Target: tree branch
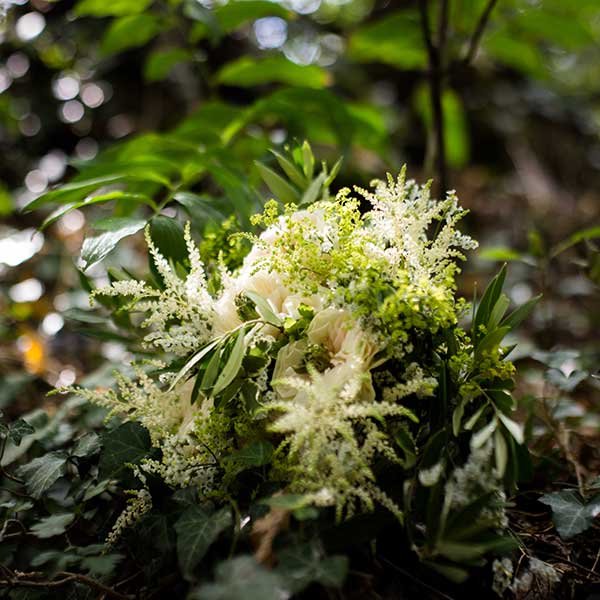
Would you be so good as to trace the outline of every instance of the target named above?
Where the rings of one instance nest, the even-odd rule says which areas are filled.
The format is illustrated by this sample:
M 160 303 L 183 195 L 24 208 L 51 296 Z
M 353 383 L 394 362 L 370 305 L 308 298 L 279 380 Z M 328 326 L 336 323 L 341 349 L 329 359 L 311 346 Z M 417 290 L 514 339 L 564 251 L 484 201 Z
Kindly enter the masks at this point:
M 466 55 L 462 61 L 461 61 L 463 65 L 468 65 L 474 59 L 478 49 L 481 38 L 490 18 L 492 11 L 498 0 L 489 0 L 483 12 L 480 17 L 475 29 L 471 37 Z
M 14 571 L 12 576 L 7 579 L 0 579 L 0 587 L 56 588 L 75 582 L 81 583 L 98 591 L 109 597 L 118 600 L 132 600 L 134 596 L 122 594 L 96 580 L 81 574 L 66 572 L 58 572 L 55 576 L 59 579 L 49 580 L 37 580 L 44 575 L 40 572 L 25 573 Z
M 428 72 L 432 114 L 433 143 L 429 141 L 427 151 L 428 157 L 435 156 L 435 169 L 437 173 L 437 189 L 443 194 L 447 188 L 447 171 L 445 151 L 445 136 L 442 105 L 442 97 L 443 73 L 440 47 L 435 45 L 432 40 L 428 10 L 428 0 L 419 0 L 419 6 L 421 21 L 421 27 L 424 41 L 427 51 L 429 68 Z M 447 25 L 447 2 L 444 1 L 441 12 L 445 21 L 440 22 L 439 41 L 445 41 Z M 430 150 L 433 145 L 434 153 Z

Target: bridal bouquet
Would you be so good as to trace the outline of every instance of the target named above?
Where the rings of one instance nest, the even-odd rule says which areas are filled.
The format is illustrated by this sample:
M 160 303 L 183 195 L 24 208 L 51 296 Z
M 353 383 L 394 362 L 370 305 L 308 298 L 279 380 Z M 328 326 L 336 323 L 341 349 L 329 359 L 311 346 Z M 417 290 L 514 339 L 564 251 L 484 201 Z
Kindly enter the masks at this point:
M 77 390 L 78 394 L 147 429 L 154 451 L 132 467 L 140 483 L 109 537 L 114 543 L 123 529 L 153 507 L 150 481 L 159 478 L 172 489 L 195 487 L 202 499 L 225 504 L 233 498 L 241 511 L 255 500 L 287 509 L 302 520 L 331 512 L 333 523 L 381 510 L 402 525 L 421 558 L 449 577 L 460 579 L 463 572 L 453 563 L 475 561 L 504 542 L 506 492 L 516 484 L 524 452 L 521 429 L 511 418 L 513 365 L 506 358 L 510 349 L 502 346 L 502 338 L 525 317 L 529 304 L 505 317 L 510 300 L 501 293 L 504 270 L 489 284 L 466 331 L 460 324 L 468 318 L 469 304 L 456 296 L 457 260 L 478 244 L 456 228 L 464 213 L 452 191 L 441 202 L 431 198 L 429 188 L 406 179 L 404 169 L 398 177 L 374 182 L 372 189 L 341 189 L 333 199 L 327 195 L 305 207 L 269 201 L 253 221 L 260 234 L 239 232 L 219 244 L 197 246 L 189 226 L 184 230 L 187 259 L 176 264 L 160 252 L 147 229 L 146 239 L 153 264 L 153 280 L 115 280 L 107 287 L 94 290 L 93 297 L 124 297 L 119 310 L 142 315 L 138 322 L 146 331 L 143 343 L 151 358 L 133 364 L 135 376 L 118 375 L 115 389 Z

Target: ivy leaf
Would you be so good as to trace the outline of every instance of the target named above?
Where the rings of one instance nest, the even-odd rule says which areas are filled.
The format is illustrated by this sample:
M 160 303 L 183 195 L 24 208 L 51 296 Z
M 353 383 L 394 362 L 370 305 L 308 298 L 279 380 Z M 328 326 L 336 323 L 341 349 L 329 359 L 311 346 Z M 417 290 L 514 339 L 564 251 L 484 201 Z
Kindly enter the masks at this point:
M 40 520 L 39 522 L 32 526 L 30 530 L 32 534 L 39 538 L 43 539 L 53 537 L 64 533 L 69 525 L 74 521 L 75 517 L 74 513 L 65 513 L 63 514 L 56 514 Z
M 150 437 L 147 430 L 137 423 L 133 422 L 128 422 L 102 436 L 103 449 L 100 458 L 99 468 L 101 478 L 111 479 L 119 477 L 127 468 L 127 464 L 136 464 L 147 454 L 150 448 Z
M 24 436 L 33 434 L 35 430 L 28 422 L 23 419 L 19 419 L 11 424 L 8 430 L 8 436 L 15 445 L 20 445 L 21 441 Z
M 551 507 L 553 520 L 556 528 L 561 538 L 568 539 L 588 529 L 592 524 L 594 519 L 600 512 L 600 494 L 595 496 L 586 504 L 576 490 L 562 490 L 564 491 L 550 493 L 539 498 L 539 501 Z
M 281 576 L 272 571 L 266 569 L 259 564 L 250 556 L 242 555 L 219 564 L 216 568 L 215 583 L 202 586 L 191 594 L 190 598 L 196 600 L 279 600 L 290 597 L 289 591 Z
M 323 557 L 316 543 L 288 547 L 278 553 L 278 559 L 279 563 L 276 571 L 282 578 L 293 593 L 299 593 L 311 583 L 316 582 L 327 588 L 340 588 L 343 584 L 348 571 L 348 558 L 340 555 Z
M 77 440 L 73 449 L 71 452 L 72 456 L 80 458 L 91 456 L 100 450 L 102 445 L 99 435 L 93 432 L 89 432 Z
M 201 506 L 192 506 L 185 511 L 175 524 L 175 528 L 177 535 L 177 552 L 180 566 L 186 578 L 193 578 L 193 572 L 215 540 L 218 538 L 219 534 L 232 525 L 231 511 L 229 507 L 224 507 L 215 513 L 211 513 Z
M 116 566 L 125 556 L 121 554 L 104 554 L 102 555 L 85 557 L 81 561 L 81 565 L 92 577 L 104 577 L 111 574 L 114 570 Z
M 61 477 L 65 472 L 67 459 L 67 455 L 61 451 L 54 451 L 35 459 L 19 468 L 17 472 L 25 481 L 26 486 L 30 495 L 37 499 Z
M 146 225 L 146 221 L 142 219 L 127 218 L 123 218 L 114 223 L 115 229 L 106 232 L 86 239 L 84 240 L 81 251 L 81 260 L 84 271 L 105 258 L 116 246 L 121 239 L 134 234 L 141 230 Z
M 270 462 L 274 449 L 273 445 L 269 442 L 263 441 L 257 441 L 246 446 L 228 456 L 226 460 L 234 462 L 244 467 L 255 467 L 262 466 Z

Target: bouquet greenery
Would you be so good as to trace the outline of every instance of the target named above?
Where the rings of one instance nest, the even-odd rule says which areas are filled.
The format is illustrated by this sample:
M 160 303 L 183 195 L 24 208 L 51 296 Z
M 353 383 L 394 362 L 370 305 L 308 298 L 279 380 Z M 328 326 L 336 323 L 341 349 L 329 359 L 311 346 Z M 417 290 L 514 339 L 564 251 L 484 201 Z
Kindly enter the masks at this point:
M 414 546 L 424 559 L 474 559 L 506 541 L 495 535 L 506 530 L 505 490 L 515 484 L 523 441 L 520 427 L 508 416 L 515 407 L 510 394 L 514 369 L 501 340 L 525 315 L 530 306 L 504 317 L 510 301 L 501 292 L 504 270 L 492 281 L 480 302 L 469 332 L 458 325 L 469 306 L 455 295 L 456 259 L 478 244 L 455 227 L 464 214 L 453 191 L 441 202 L 431 198 L 429 188 L 406 179 L 404 169 L 397 179 L 373 182 L 373 191 L 341 189 L 334 199 L 327 196 L 303 208 L 270 201 L 252 223 L 263 228 L 261 234 L 239 233 L 210 246 L 211 256 L 202 256 L 188 225 L 183 234 L 188 256 L 180 262 L 168 261 L 154 244 L 149 229 L 145 233 L 155 275 L 152 281 L 118 280 L 92 294 L 122 298 L 117 310 L 143 314 L 144 344 L 154 357 L 134 365 L 135 377 L 117 376 L 117 389 L 77 391 L 81 396 L 147 428 L 155 451 L 134 467 L 140 485 L 108 538 L 114 543 L 124 528 L 153 507 L 147 477 L 160 477 L 170 488 L 196 487 L 202 499 L 224 504 L 233 498 L 292 509 L 299 518 L 317 518 L 316 508 L 332 508 L 337 522 L 383 507 L 410 530 Z M 434 567 L 461 579 L 462 570 L 435 562 Z M 436 523 L 423 523 L 425 507 L 435 515 Z M 302 166 L 286 162 L 290 174 Z M 248 471 L 256 472 L 250 488 Z

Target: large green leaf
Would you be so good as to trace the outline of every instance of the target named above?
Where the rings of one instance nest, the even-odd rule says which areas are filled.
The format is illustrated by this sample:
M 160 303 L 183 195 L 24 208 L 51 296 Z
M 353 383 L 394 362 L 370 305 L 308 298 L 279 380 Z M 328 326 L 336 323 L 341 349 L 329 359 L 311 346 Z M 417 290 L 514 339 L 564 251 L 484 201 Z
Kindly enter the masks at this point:
M 233 62 L 226 64 L 217 75 L 217 81 L 222 84 L 243 87 L 248 87 L 270 83 L 281 83 L 293 86 L 312 88 L 322 88 L 329 83 L 330 77 L 327 71 L 315 65 L 300 65 L 292 62 L 280 55 L 256 59 L 249 57 L 243 57 Z
M 65 532 L 67 528 L 75 519 L 75 514 L 71 513 L 65 513 L 61 514 L 55 514 L 40 520 L 40 521 L 31 527 L 31 533 L 38 538 L 45 539 L 59 535 Z
M 115 248 L 119 241 L 125 237 L 132 235 L 143 229 L 146 224 L 146 220 L 133 218 L 114 218 L 114 229 L 85 239 L 82 246 L 81 255 L 82 267 L 84 271 L 102 260 Z
M 151 219 L 150 224 L 150 235 L 159 252 L 168 260 L 178 263 L 182 263 L 187 259 L 188 255 L 186 244 L 184 238 L 184 231 L 182 225 L 175 218 L 159 215 Z
M 144 66 L 144 78 L 148 81 L 152 82 L 161 80 L 166 78 L 175 66 L 184 62 L 189 62 L 192 58 L 192 54 L 187 50 L 180 48 L 175 48 L 167 50 L 155 51 L 149 55 Z
M 331 556 L 325 557 L 315 543 L 287 547 L 278 553 L 278 565 L 275 573 L 281 576 L 286 585 L 293 593 L 297 593 L 304 589 L 311 583 L 316 582 L 327 588 L 340 588 L 343 584 L 348 571 L 348 558 L 344 556 Z
M 54 451 L 37 458 L 19 468 L 17 472 L 24 480 L 29 494 L 33 497 L 39 499 L 45 491 L 49 488 L 65 473 L 68 457 L 66 453 L 59 451 Z
M 117 53 L 130 48 L 142 46 L 148 42 L 159 32 L 164 28 L 164 21 L 157 16 L 149 14 L 137 14 L 120 17 L 113 22 L 105 33 L 101 43 L 101 50 L 102 54 L 107 55 Z
M 468 162 L 470 151 L 470 142 L 466 115 L 460 98 L 453 90 L 447 89 L 442 94 L 442 107 L 444 127 L 446 156 L 449 164 L 456 168 L 462 167 Z M 424 85 L 418 87 L 415 96 L 415 105 L 427 129 L 430 130 L 432 126 L 432 114 L 429 88 Z
M 102 437 L 103 448 L 100 457 L 100 477 L 105 478 L 117 478 L 128 468 L 128 464 L 137 464 L 142 458 L 146 456 L 150 448 L 150 437 L 147 430 L 137 423 L 133 422 L 128 422 L 109 432 L 105 433 Z
M 154 0 L 80 0 L 75 7 L 75 14 L 78 16 L 92 16 L 96 17 L 115 16 L 122 16 L 143 13 Z
M 565 490 L 548 494 L 539 497 L 539 501 L 551 507 L 554 523 L 558 532 L 563 539 L 569 539 L 582 532 L 587 530 L 592 524 L 596 515 L 600 513 L 600 495 L 595 495 L 588 503 L 584 502 L 578 492 L 574 490 Z
M 423 42 L 418 12 L 414 9 L 396 12 L 377 21 L 364 26 L 351 35 L 349 43 L 349 56 L 355 60 L 362 62 L 380 62 L 404 69 L 424 68 L 428 62 Z
M 188 578 L 192 577 L 195 569 L 203 558 L 210 547 L 216 540 L 221 533 L 232 525 L 231 508 L 225 507 L 214 513 L 200 506 L 192 506 L 185 511 L 174 525 L 177 535 L 177 551 L 180 566 L 184 575 Z

